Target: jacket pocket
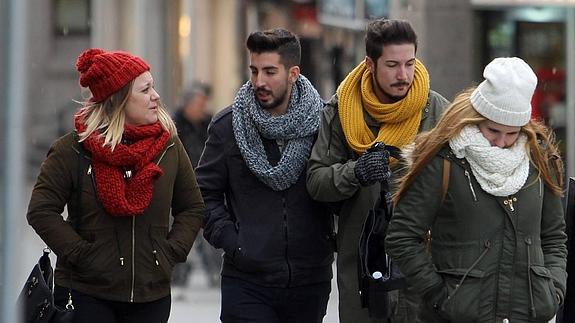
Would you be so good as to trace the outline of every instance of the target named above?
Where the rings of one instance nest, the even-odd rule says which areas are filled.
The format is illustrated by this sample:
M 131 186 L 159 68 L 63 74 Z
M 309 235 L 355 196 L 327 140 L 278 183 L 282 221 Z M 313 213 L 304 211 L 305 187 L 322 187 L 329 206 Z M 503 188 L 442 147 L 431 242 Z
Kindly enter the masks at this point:
M 115 237 L 112 229 L 107 230 L 85 230 L 80 234 L 88 238 L 89 243 L 78 261 L 74 275 L 79 281 L 88 282 L 100 285 L 107 286 L 113 282 L 115 277 L 121 266 L 119 259 Z
M 246 251 L 240 247 L 235 250 L 232 260 L 234 265 L 236 269 L 243 272 L 250 273 L 262 272 L 262 265 L 258 261 L 254 260 L 248 255 L 244 252 Z
M 480 316 L 479 309 L 484 272 L 482 270 L 461 268 L 452 268 L 437 271 L 443 278 L 445 282 L 447 290 L 447 297 L 441 305 L 441 311 L 451 322 L 474 322 L 478 320 Z
M 160 273 L 159 277 L 156 277 L 155 281 L 166 282 L 170 282 L 173 268 L 176 263 L 173 251 L 167 239 L 167 228 L 161 227 L 150 227 L 151 250 L 145 251 L 150 253 L 152 257 L 153 266 Z
M 532 297 L 531 316 L 537 320 L 535 321 L 549 321 L 556 313 L 558 309 L 558 306 L 555 294 L 555 289 L 550 271 L 545 266 L 530 265 L 530 296 Z

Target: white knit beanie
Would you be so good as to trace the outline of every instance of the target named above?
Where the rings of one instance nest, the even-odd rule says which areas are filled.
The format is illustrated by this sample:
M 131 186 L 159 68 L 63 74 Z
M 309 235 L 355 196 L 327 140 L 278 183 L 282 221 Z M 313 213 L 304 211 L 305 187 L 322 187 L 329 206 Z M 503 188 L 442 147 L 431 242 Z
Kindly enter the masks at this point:
M 516 57 L 507 57 L 495 59 L 485 67 L 483 74 L 485 80 L 473 91 L 470 99 L 471 103 L 475 110 L 488 119 L 497 123 L 509 126 L 523 126 L 529 122 L 531 115 L 531 100 L 537 84 L 537 78 L 530 66 L 521 59 Z

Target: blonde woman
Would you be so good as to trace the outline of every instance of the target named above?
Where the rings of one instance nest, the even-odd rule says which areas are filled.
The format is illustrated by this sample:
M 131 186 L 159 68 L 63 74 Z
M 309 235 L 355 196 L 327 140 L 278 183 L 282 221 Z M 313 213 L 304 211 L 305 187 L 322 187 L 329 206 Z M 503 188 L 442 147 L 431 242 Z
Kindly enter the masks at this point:
M 29 223 L 57 256 L 55 275 L 55 301 L 62 306 L 71 298 L 75 308 L 75 322 L 167 322 L 170 311 L 170 279 L 174 264 L 185 261 L 203 221 L 203 201 L 188 157 L 177 136 L 175 126 L 160 100 L 149 65 L 141 58 L 125 52 L 109 52 L 99 49 L 88 49 L 79 56 L 76 67 L 80 74 L 80 86 L 90 88 L 91 96 L 75 116 L 75 130 L 56 141 L 52 146 L 43 164 L 31 197 L 27 217 Z M 61 214 L 66 205 L 68 209 L 68 217 L 65 222 Z M 170 213 L 174 222 L 170 228 Z
M 566 273 L 566 233 L 561 201 L 562 187 L 562 164 L 550 131 L 538 122 L 531 120 L 531 99 L 538 80 L 532 70 L 521 58 L 497 58 L 484 69 L 485 80 L 477 87 L 459 94 L 433 130 L 418 137 L 410 157 L 412 162 L 395 197 L 396 205 L 386 240 L 387 251 L 398 264 L 408 280 L 424 296 L 418 318 L 419 322 L 547 322 L 553 317 L 565 295 Z M 430 251 L 422 240 L 430 229 L 431 233 Z

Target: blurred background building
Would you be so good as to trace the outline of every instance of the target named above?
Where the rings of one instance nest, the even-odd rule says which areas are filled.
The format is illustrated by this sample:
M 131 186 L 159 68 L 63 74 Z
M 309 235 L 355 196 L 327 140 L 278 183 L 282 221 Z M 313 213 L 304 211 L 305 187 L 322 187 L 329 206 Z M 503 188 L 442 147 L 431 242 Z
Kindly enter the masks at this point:
M 0 117 L 2 133 L 0 137 L 0 282 L 0 322 L 12 322 L 11 298 L 23 282 L 15 280 L 18 231 L 22 225 L 30 186 L 51 142 L 72 128 L 72 114 L 85 94 L 80 91 L 74 66 L 77 55 L 88 47 L 128 50 L 144 58 L 151 64 L 159 92 L 169 108 L 175 109 L 182 94 L 196 80 L 212 85 L 212 97 L 210 106 L 214 112 L 230 104 L 237 90 L 248 79 L 247 56 L 244 43 L 249 32 L 280 26 L 289 28 L 300 36 L 303 50 L 301 70 L 319 90 L 324 99 L 329 99 L 344 76 L 365 56 L 364 33 L 366 21 L 378 17 L 400 18 L 410 20 L 419 36 L 418 55 L 429 69 L 432 87 L 450 99 L 460 90 L 482 79 L 481 71 L 490 60 L 498 56 L 521 56 L 534 68 L 540 80 L 533 102 L 534 114 L 555 129 L 568 165 L 566 174 L 575 176 L 575 0 L 249 0 L 0 0 Z M 37 255 L 27 254 L 22 257 L 33 258 Z

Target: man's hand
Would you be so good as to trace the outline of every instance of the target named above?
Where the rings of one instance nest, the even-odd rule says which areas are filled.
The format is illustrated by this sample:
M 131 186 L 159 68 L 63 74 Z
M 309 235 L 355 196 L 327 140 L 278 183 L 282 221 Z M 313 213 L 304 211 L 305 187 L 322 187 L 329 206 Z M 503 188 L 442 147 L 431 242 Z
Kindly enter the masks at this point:
M 369 186 L 379 182 L 387 181 L 391 177 L 391 172 L 389 166 L 389 152 L 384 149 L 370 149 L 357 159 L 354 170 L 355 175 L 362 186 Z

